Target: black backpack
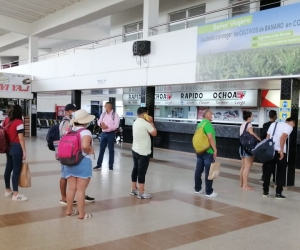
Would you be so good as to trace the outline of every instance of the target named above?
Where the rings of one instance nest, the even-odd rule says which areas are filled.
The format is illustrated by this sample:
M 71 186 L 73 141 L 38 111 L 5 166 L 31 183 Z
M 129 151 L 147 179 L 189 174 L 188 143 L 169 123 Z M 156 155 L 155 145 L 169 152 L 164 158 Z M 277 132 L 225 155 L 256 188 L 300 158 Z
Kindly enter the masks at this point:
M 270 161 L 274 158 L 275 152 L 274 144 L 275 144 L 273 137 L 274 137 L 277 126 L 278 123 L 276 121 L 275 127 L 273 131 L 272 137 L 268 139 L 265 139 L 256 146 L 252 151 L 253 155 L 255 156 L 263 163 Z
M 48 149 L 55 152 L 54 141 L 59 141 L 60 139 L 60 129 L 59 131 L 60 124 L 56 124 L 49 128 L 46 138 Z M 62 121 L 62 122 L 69 121 L 69 119 L 65 118 Z
M 244 130 L 241 136 L 240 137 L 240 143 L 244 150 L 250 155 L 252 155 L 252 151 L 256 146 L 258 142 L 258 140 L 252 135 L 248 132 L 247 133 L 247 129 L 249 122 L 246 125 Z

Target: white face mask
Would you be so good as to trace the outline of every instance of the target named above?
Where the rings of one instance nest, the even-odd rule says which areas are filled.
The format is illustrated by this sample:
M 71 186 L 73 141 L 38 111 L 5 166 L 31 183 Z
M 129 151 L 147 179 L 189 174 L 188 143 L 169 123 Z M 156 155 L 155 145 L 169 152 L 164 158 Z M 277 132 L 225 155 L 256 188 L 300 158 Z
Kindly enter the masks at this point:
M 72 112 L 70 116 L 71 118 L 75 118 L 75 113 L 77 112 Z

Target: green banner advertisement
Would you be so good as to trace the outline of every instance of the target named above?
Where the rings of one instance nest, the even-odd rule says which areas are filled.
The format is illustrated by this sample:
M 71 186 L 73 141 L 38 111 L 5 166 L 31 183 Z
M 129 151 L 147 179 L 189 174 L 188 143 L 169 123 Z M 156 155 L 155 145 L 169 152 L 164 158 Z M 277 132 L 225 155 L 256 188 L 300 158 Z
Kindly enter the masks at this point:
M 201 81 L 222 80 L 277 76 L 296 75 L 300 75 L 300 4 L 292 4 L 286 6 L 244 15 L 234 18 L 216 22 L 198 27 L 197 58 L 197 73 L 196 80 Z

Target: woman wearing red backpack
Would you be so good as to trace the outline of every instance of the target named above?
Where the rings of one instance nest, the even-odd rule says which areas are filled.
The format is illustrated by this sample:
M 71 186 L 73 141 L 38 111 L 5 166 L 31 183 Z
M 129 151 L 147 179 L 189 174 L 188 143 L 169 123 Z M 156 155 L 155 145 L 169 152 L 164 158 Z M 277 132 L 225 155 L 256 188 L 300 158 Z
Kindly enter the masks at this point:
M 8 117 L 3 121 L 2 125 L 5 129 L 10 145 L 9 151 L 6 153 L 7 161 L 4 175 L 5 185 L 6 186 L 5 197 L 12 197 L 12 201 L 26 201 L 29 199 L 24 195 L 20 194 L 18 191 L 18 182 L 21 170 L 22 165 L 22 161 L 26 159 L 26 152 L 24 136 L 24 126 L 22 118 L 22 109 L 20 105 L 15 105 L 9 110 Z M 12 185 L 13 189 L 11 190 L 10 179 L 12 179 Z M 12 178 L 11 177 L 11 173 L 13 173 Z
M 66 216 L 73 216 L 78 215 L 78 219 L 88 219 L 92 217 L 92 215 L 84 212 L 85 204 L 85 191 L 89 183 L 92 176 L 92 155 L 94 155 L 94 150 L 92 147 L 92 135 L 90 130 L 86 129 L 89 123 L 95 119 L 95 116 L 87 114 L 87 111 L 81 109 L 75 112 L 75 115 L 71 121 L 71 125 L 73 125 L 72 130 L 80 132 L 81 144 L 81 151 L 83 158 L 80 162 L 73 166 L 63 165 L 62 171 L 64 171 L 64 175 L 66 176 L 68 185 L 67 196 L 67 205 Z M 76 195 L 78 211 L 73 209 L 73 204 L 75 196 Z

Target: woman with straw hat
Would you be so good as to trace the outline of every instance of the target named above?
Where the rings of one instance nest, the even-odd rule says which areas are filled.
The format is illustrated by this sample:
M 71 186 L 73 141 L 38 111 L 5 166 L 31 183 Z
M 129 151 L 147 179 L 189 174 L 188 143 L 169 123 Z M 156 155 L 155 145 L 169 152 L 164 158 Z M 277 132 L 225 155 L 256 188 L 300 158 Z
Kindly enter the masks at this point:
M 94 150 L 92 146 L 92 135 L 90 131 L 86 129 L 80 131 L 82 153 L 84 157 L 80 163 L 74 166 L 69 166 L 63 165 L 63 170 L 68 182 L 67 199 L 67 205 L 66 216 L 73 216 L 78 215 L 78 219 L 88 219 L 92 217 L 92 215 L 84 212 L 85 204 L 85 191 L 89 183 L 92 176 L 92 160 L 91 158 L 94 154 Z M 81 109 L 76 111 L 74 116 L 70 124 L 73 125 L 72 130 L 77 131 L 81 129 L 86 127 L 89 123 L 95 119 L 95 115 L 89 115 L 86 110 Z M 73 203 L 76 193 L 78 211 L 73 209 Z

